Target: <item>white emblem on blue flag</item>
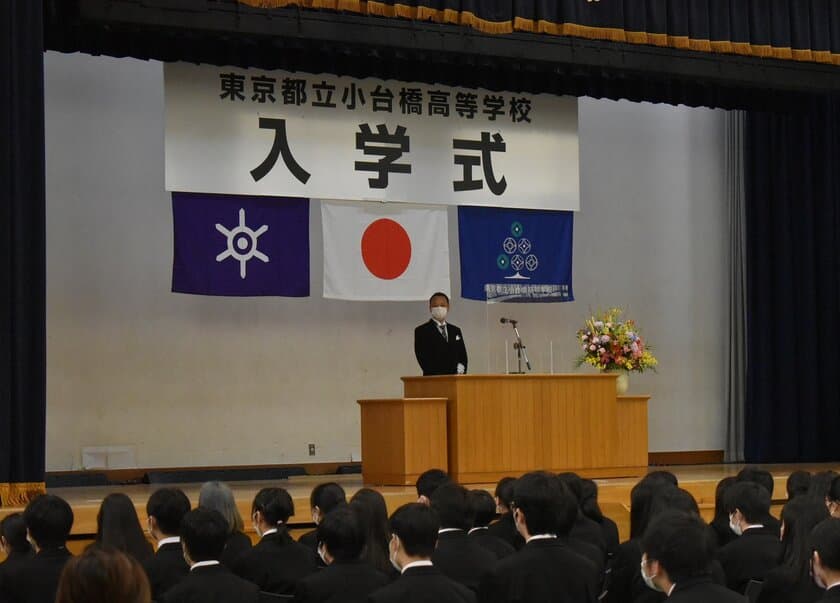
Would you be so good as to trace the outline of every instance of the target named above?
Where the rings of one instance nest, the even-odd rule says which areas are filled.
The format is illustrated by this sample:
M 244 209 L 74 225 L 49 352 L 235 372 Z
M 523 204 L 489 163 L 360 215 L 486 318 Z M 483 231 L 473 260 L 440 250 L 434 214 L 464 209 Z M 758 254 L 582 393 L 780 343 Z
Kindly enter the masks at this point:
M 245 280 L 247 273 L 247 262 L 255 257 L 265 263 L 270 261 L 268 256 L 257 249 L 258 238 L 268 230 L 268 225 L 262 225 L 256 230 L 249 228 L 246 223 L 245 209 L 239 208 L 239 225 L 229 230 L 219 223 L 215 224 L 216 229 L 227 238 L 227 249 L 215 257 L 217 262 L 221 262 L 228 258 L 232 258 L 240 263 L 240 278 Z

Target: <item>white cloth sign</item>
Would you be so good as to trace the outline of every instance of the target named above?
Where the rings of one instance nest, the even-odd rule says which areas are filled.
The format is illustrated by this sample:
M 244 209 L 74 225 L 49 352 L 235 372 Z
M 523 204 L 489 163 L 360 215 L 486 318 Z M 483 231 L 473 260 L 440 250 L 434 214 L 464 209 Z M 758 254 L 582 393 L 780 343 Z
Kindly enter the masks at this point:
M 577 98 L 379 80 L 176 63 L 164 65 L 166 114 L 166 188 L 173 191 L 344 199 L 380 200 L 449 205 L 477 205 L 577 211 L 579 205 Z

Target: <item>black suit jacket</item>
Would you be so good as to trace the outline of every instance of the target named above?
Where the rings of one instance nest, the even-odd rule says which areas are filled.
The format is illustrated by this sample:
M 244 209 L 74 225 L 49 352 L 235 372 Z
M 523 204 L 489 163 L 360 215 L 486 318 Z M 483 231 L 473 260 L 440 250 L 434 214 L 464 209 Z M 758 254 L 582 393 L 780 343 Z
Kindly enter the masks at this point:
M 832 588 L 825 591 L 820 601 L 835 603 L 840 603 L 840 586 L 836 586 Z
M 498 521 L 487 527 L 490 534 L 507 542 L 513 546 L 515 550 L 519 550 L 523 547 L 525 543 L 524 539 L 518 531 L 515 526 L 512 513 L 504 513 Z
M 533 540 L 515 554 L 498 562 L 492 573 L 487 575 L 482 582 L 479 595 L 482 603 L 566 603 L 594 603 L 599 593 L 597 571 L 593 564 L 573 551 L 563 542 L 557 539 Z
M 323 568 L 327 565 L 323 562 L 318 554 L 318 547 L 317 530 L 313 530 L 301 535 L 298 539 L 298 543 L 303 545 L 310 549 L 316 555 L 318 568 Z
M 363 603 L 371 593 L 389 584 L 390 578 L 366 563 L 360 561 L 352 562 L 344 562 L 336 561 L 329 566 L 305 577 L 296 584 L 295 601 L 301 603 Z
M 668 599 L 668 603 L 748 603 L 747 598 L 713 582 L 710 576 L 684 580 L 676 583 L 673 591 Z
M 34 551 L 31 550 L 25 553 L 14 551 L 8 554 L 5 560 L 0 565 L 0 598 L 2 598 L 2 586 L 5 574 L 14 573 L 18 567 L 34 557 Z
M 742 593 L 751 579 L 764 580 L 768 572 L 779 565 L 783 551 L 782 545 L 776 532 L 771 528 L 753 528 L 746 531 L 738 538 L 719 550 L 717 555 L 725 573 L 728 587 Z
M 431 558 L 433 563 L 443 574 L 476 592 L 483 576 L 492 570 L 497 560 L 496 555 L 485 549 L 468 536 L 466 532 L 462 530 L 439 533 L 436 549 Z
M 144 564 L 144 568 L 149 579 L 152 591 L 152 600 L 158 600 L 171 588 L 180 582 L 189 572 L 189 567 L 184 559 L 181 543 L 168 543 L 159 547 L 155 555 Z
M 65 547 L 44 549 L 33 556 L 15 563 L 3 571 L 3 581 L 0 585 L 0 602 L 5 603 L 51 603 L 55 600 L 59 579 L 64 566 L 72 556 Z
M 447 323 L 448 341 L 443 338 L 435 321 L 431 319 L 427 322 L 415 328 L 414 339 L 415 355 L 425 375 L 449 375 L 457 373 L 457 364 L 462 363 L 466 373 L 468 363 L 466 349 L 461 331 L 457 326 Z
M 178 584 L 174 586 L 160 599 L 160 603 L 257 603 L 259 594 L 259 589 L 255 584 L 238 577 L 223 565 L 195 567 Z
M 221 563 L 230 569 L 233 569 L 235 563 L 239 556 L 252 548 L 252 543 L 249 537 L 242 532 L 234 531 L 227 539 L 223 552 L 220 559 Z
M 409 568 L 394 582 L 372 593 L 366 600 L 370 603 L 476 603 L 476 595 L 469 589 L 445 576 L 436 568 L 432 566 Z
M 757 599 L 757 603 L 813 603 L 819 600 L 823 595 L 824 591 L 817 586 L 807 571 L 799 572 L 794 568 L 782 565 L 767 573 L 760 593 Z
M 264 536 L 258 543 L 239 557 L 234 566 L 234 570 L 237 575 L 256 584 L 264 591 L 277 594 L 293 594 L 297 582 L 314 571 L 317 566 L 317 556 L 309 549 L 293 540 L 284 527 L 277 532 Z
M 479 527 L 469 532 L 469 537 L 479 545 L 493 553 L 497 559 L 502 559 L 516 552 L 516 551 L 510 543 L 494 535 L 490 532 L 488 527 Z

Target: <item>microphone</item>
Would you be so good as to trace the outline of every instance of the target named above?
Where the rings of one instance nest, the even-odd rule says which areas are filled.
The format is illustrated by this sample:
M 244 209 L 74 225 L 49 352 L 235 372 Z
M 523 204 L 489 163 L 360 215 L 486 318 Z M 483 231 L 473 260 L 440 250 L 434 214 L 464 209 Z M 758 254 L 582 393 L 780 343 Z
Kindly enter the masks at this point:
M 510 318 L 504 318 L 504 317 L 500 319 L 500 323 L 503 324 L 509 323 L 513 324 L 517 324 L 518 321 L 515 320 Z

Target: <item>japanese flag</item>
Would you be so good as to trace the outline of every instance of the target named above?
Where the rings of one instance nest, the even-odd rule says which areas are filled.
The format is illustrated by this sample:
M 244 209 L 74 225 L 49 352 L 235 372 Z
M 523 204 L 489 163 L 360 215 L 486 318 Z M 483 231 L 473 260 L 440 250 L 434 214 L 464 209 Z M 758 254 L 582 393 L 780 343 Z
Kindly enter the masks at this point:
M 324 298 L 351 300 L 425 300 L 436 291 L 450 292 L 448 228 L 446 206 L 431 207 L 394 203 L 353 203 L 321 201 L 324 249 Z

